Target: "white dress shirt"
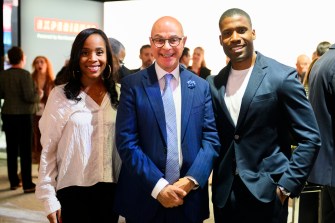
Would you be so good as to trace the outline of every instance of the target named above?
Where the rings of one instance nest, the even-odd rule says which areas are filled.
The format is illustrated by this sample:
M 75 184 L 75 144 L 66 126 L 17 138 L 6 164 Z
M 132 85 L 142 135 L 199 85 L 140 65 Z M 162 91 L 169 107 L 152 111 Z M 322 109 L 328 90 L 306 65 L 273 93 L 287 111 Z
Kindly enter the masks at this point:
M 54 87 L 50 94 L 46 106 L 45 110 L 40 120 L 39 125 L 41 133 L 41 143 L 43 148 L 39 170 L 39 180 L 36 189 L 36 197 L 43 201 L 46 213 L 49 214 L 59 209 L 61 205 L 56 197 L 56 191 L 69 186 L 91 186 L 99 182 L 117 182 L 121 164 L 121 161 L 115 146 L 115 129 L 116 109 L 112 107 L 108 93 L 107 92 L 100 106 L 90 97 L 83 90 L 78 96 L 82 99 L 77 102 L 66 98 L 63 89 L 64 85 Z

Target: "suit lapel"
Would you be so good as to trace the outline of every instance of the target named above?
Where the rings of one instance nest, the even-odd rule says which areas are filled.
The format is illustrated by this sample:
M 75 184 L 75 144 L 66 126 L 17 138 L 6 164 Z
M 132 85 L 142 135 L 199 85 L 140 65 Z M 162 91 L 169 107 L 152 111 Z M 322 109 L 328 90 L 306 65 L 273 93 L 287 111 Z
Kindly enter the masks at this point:
M 242 99 L 241 107 L 236 127 L 236 130 L 243 123 L 251 102 L 263 79 L 266 73 L 263 69 L 263 67 L 260 62 L 258 63 L 260 55 L 258 55 L 257 59 L 251 74 L 246 90 Z
M 187 72 L 182 69 L 180 69 L 180 79 L 181 95 L 181 99 L 182 103 L 181 108 L 181 141 L 182 143 L 185 133 L 187 124 L 189 120 L 191 109 L 192 107 L 195 88 L 190 88 L 189 89 L 187 81 L 192 81 L 193 74 Z
M 147 69 L 147 73 L 143 75 L 145 76 L 144 77 L 142 81 L 144 89 L 147 95 L 149 101 L 152 107 L 154 113 L 161 132 L 165 141 L 167 138 L 167 136 L 165 122 L 164 116 L 165 117 L 163 104 L 160 89 L 158 80 L 154 65 L 152 65 Z

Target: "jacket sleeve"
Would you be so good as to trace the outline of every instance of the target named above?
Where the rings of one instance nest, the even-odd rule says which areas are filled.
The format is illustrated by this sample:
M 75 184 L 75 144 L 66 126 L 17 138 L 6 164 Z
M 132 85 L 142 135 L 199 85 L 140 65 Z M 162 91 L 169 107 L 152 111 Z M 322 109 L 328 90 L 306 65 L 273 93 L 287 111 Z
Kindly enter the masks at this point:
M 292 133 L 297 143 L 297 146 L 294 150 L 287 169 L 279 180 L 278 184 L 291 192 L 291 197 L 295 197 L 299 195 L 303 188 L 314 163 L 321 145 L 321 141 L 319 133 L 319 130 L 314 113 L 302 86 L 296 77 L 296 71 L 293 70 L 289 73 L 283 82 L 279 93 L 279 97 L 286 113 L 287 118 L 291 124 Z

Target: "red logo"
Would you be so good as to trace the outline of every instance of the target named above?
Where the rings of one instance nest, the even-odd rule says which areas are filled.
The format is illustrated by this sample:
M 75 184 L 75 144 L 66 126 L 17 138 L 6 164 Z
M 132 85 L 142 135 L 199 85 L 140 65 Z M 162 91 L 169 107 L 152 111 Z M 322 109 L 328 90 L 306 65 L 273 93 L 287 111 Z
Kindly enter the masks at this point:
M 34 19 L 34 28 L 36 32 L 54 33 L 61 34 L 70 34 L 75 35 L 79 33 L 81 31 L 87 28 L 96 28 L 99 26 L 95 23 L 82 22 L 65 20 L 46 18 L 42 18 L 38 17 Z

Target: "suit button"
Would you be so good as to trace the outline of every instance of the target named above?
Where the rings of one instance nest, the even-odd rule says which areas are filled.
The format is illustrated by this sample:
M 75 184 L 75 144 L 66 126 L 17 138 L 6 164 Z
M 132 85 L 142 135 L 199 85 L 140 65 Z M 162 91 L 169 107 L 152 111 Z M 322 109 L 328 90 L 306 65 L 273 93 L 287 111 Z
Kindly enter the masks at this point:
M 166 148 L 165 146 L 163 151 L 166 156 L 167 153 L 167 146 Z
M 240 136 L 238 135 L 234 135 L 234 139 L 237 140 L 239 140 Z

